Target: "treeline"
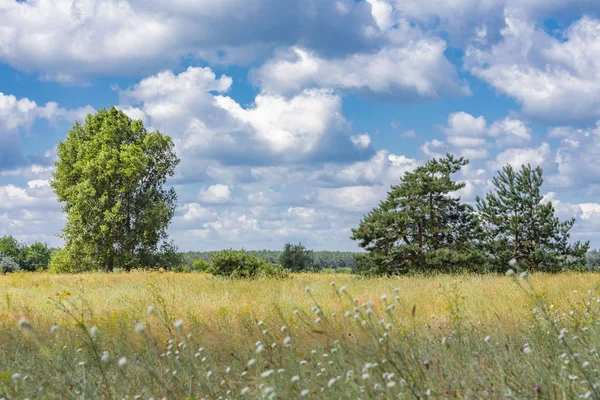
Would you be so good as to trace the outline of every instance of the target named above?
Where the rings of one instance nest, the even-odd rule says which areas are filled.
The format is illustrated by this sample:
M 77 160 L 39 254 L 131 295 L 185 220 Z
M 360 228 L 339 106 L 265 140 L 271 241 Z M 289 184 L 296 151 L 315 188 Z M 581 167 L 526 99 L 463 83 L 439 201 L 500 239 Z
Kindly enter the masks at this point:
M 500 170 L 491 182 L 494 188 L 482 198 L 477 197 L 475 207 L 462 202 L 457 194 L 466 184 L 452 179 L 469 161 L 447 154 L 445 158 L 434 159 L 410 172 L 406 172 L 398 185 L 392 186 L 386 198 L 362 219 L 352 236 L 368 253 L 357 256 L 357 270 L 363 274 L 392 275 L 414 272 L 475 272 L 479 273 L 519 271 L 523 273 L 535 271 L 556 272 L 572 269 L 586 269 L 589 242 L 570 242 L 570 231 L 576 220 L 559 221 L 551 202 L 544 199 L 541 189 L 543 183 L 542 169 L 524 165 L 518 170 L 509 165 Z
M 313 255 L 314 263 L 320 267 L 319 269 L 330 269 L 347 268 L 354 269 L 356 265 L 355 256 L 357 253 L 352 252 L 332 251 L 312 251 Z M 270 250 L 258 250 L 256 251 L 246 251 L 246 253 L 274 264 L 278 264 L 284 251 Z M 212 254 L 216 253 L 215 251 L 207 252 L 195 252 L 191 251 L 182 253 L 183 259 L 186 265 L 191 267 L 195 261 L 200 259 L 210 263 Z
M 0 273 L 15 272 L 20 270 L 27 271 L 46 270 L 50 262 L 54 250 L 44 243 L 36 242 L 28 245 L 20 242 L 12 236 L 0 237 Z

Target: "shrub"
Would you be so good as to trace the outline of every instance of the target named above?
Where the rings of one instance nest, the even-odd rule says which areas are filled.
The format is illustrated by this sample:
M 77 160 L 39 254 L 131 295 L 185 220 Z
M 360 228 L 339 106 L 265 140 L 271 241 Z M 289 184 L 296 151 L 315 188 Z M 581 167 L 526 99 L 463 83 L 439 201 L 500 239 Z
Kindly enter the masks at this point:
M 192 269 L 199 272 L 210 272 L 211 266 L 208 262 L 202 259 L 199 259 L 194 261 L 192 265 Z
M 0 255 L 0 270 L 2 274 L 6 274 L 6 273 L 19 271 L 20 269 L 19 265 L 16 263 L 12 257 L 1 254 Z
M 246 253 L 244 250 L 236 250 L 230 249 L 213 253 L 211 257 L 212 264 L 211 273 L 216 276 L 222 276 L 238 278 L 275 277 L 282 277 L 287 276 L 288 272 L 279 265 L 268 263 L 267 261 Z

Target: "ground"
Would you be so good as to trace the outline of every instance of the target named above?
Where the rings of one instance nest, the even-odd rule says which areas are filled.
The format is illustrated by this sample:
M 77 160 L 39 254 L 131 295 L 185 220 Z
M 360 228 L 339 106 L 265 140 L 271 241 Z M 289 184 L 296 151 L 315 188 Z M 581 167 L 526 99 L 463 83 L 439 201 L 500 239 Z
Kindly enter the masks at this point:
M 580 398 L 599 398 L 594 385 L 599 383 L 600 317 L 597 274 L 534 275 L 530 277 L 472 276 L 407 277 L 367 279 L 338 274 L 295 274 L 285 280 L 224 280 L 201 274 L 148 273 L 137 272 L 117 274 L 54 275 L 42 274 L 10 274 L 0 278 L 0 398 L 163 398 L 294 398 L 306 395 L 312 398 L 390 398 L 398 395 L 415 398 Z

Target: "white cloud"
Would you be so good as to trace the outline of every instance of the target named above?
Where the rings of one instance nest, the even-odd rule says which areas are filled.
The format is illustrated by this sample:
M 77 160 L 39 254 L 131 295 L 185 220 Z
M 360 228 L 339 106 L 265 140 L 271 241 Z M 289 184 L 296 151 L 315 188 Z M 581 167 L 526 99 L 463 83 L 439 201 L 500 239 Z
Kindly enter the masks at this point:
M 534 23 L 508 14 L 505 19 L 506 26 L 502 31 L 502 40 L 489 49 L 473 47 L 466 51 L 466 65 L 470 72 L 523 104 L 523 112 L 541 120 L 551 122 L 567 122 L 586 121 L 600 117 L 600 45 L 600 21 L 589 17 L 584 17 L 574 22 L 564 33 L 564 40 L 560 40 L 535 27 Z
M 350 186 L 341 188 L 329 189 L 327 188 L 319 189 L 318 194 L 319 202 L 323 205 L 343 210 L 354 212 L 367 212 L 385 198 L 386 193 L 389 188 L 386 186 Z
M 373 151 L 364 138 L 356 146 L 352 141 L 351 127 L 342 116 L 341 97 L 330 90 L 322 89 L 306 90 L 290 98 L 277 95 L 259 94 L 252 105 L 243 107 L 233 99 L 224 95 L 231 87 L 232 79 L 226 76 L 217 77 L 210 68 L 191 67 L 177 75 L 169 70 L 147 78 L 130 88 L 120 92 L 121 108 L 134 118 L 146 120 L 148 124 L 173 137 L 183 160 L 182 169 L 189 173 L 199 169 L 192 164 L 198 159 L 215 159 L 224 164 L 235 165 L 271 163 L 293 163 L 311 160 L 345 159 L 350 160 L 367 156 Z
M 200 192 L 199 197 L 200 200 L 209 203 L 225 203 L 231 200 L 231 196 L 232 194 L 229 186 L 221 184 L 217 184 L 215 185 L 210 185 L 207 189 Z
M 410 41 L 402 47 L 392 47 L 384 48 L 375 53 L 354 54 L 341 59 L 329 59 L 323 58 L 307 50 L 296 47 L 287 52 L 280 53 L 277 58 L 269 61 L 253 72 L 252 76 L 265 92 L 290 94 L 299 92 L 306 88 L 319 87 L 346 89 L 369 93 L 398 100 L 429 99 L 451 94 L 468 94 L 469 90 L 466 84 L 459 82 L 454 68 L 444 55 L 446 48 L 445 43 L 439 39 L 423 39 L 415 41 Z
M 505 150 L 497 155 L 494 161 L 489 162 L 490 169 L 501 170 L 507 164 L 512 166 L 515 168 L 519 168 L 523 165 L 531 164 L 533 167 L 542 166 L 549 161 L 551 153 L 550 147 L 548 143 L 542 143 L 538 148 L 513 148 Z

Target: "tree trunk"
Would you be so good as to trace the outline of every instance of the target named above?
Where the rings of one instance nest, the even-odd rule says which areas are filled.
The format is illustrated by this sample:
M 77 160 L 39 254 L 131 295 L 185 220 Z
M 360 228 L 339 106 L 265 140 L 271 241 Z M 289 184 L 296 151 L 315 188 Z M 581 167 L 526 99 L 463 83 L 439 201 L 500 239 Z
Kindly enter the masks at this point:
M 112 255 L 108 257 L 105 264 L 105 272 L 113 272 L 114 267 L 113 263 L 114 263 L 113 257 Z

